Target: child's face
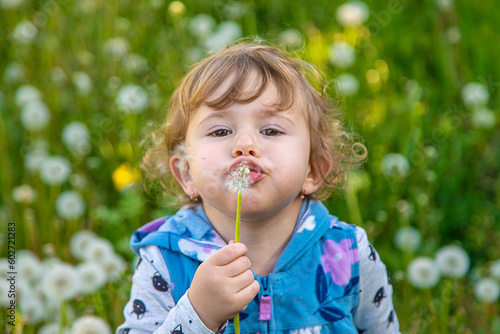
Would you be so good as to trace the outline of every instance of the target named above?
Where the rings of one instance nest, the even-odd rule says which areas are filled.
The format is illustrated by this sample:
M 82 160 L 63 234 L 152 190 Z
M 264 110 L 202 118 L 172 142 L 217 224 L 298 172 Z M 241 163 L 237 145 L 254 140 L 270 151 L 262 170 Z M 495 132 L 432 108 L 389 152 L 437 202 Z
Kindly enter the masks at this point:
M 236 194 L 229 191 L 228 185 L 232 173 L 240 163 L 246 162 L 251 171 L 249 178 L 253 184 L 243 193 L 242 218 L 248 220 L 270 218 L 297 200 L 300 192 L 313 193 L 321 184 L 311 171 L 309 162 L 310 150 L 310 137 L 302 103 L 295 103 L 289 110 L 277 111 L 272 107 L 277 94 L 274 85 L 269 85 L 263 94 L 256 100 L 248 104 L 234 104 L 225 110 L 216 110 L 204 105 L 198 108 L 190 121 L 185 140 L 189 170 L 183 173 L 177 172 L 177 178 L 188 196 L 201 196 L 206 210 L 213 209 L 233 218 L 236 208 Z M 226 90 L 232 80 L 227 80 L 208 100 L 214 99 Z

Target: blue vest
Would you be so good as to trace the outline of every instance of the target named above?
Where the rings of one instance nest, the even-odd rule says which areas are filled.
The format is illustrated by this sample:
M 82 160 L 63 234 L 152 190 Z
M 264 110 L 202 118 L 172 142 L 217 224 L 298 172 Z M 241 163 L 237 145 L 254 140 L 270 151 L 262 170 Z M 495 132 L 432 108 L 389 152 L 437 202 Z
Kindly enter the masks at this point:
M 261 286 L 259 293 L 244 311 L 240 313 L 240 333 L 278 333 L 288 334 L 359 333 L 353 321 L 353 312 L 358 303 L 359 287 L 359 258 L 354 226 L 345 224 L 329 214 L 326 208 L 320 202 L 304 201 L 294 235 L 276 263 L 272 272 L 264 277 L 255 275 Z M 184 295 L 190 285 L 196 270 L 203 260 L 225 244 L 216 234 L 200 207 L 183 209 L 173 217 L 180 215 L 174 222 L 175 228 L 165 226 L 170 219 L 152 222 L 157 230 L 153 232 L 151 227 L 137 231 L 132 238 L 132 247 L 136 252 L 139 247 L 151 244 L 159 245 L 169 270 L 173 297 L 176 302 Z M 230 321 L 225 333 L 234 333 L 233 321 Z M 199 229 L 202 220 L 208 228 Z

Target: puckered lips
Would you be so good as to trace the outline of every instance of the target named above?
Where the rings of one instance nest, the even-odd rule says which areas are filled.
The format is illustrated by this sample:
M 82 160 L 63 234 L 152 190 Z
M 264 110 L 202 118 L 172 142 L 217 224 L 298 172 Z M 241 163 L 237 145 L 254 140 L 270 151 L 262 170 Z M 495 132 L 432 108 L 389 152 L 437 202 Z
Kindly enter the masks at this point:
M 237 169 L 240 165 L 245 165 L 250 171 L 250 175 L 249 173 L 248 177 L 250 181 L 250 185 L 258 182 L 263 179 L 266 173 L 265 171 L 258 163 L 251 159 L 247 158 L 238 158 L 230 167 L 229 172 L 231 175 L 235 173 Z

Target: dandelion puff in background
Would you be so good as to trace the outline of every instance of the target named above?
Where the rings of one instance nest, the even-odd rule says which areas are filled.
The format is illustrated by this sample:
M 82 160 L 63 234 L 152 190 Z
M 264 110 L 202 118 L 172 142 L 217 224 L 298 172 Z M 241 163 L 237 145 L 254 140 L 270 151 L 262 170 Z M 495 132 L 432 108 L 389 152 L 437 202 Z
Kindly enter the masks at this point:
M 56 211 L 59 216 L 64 219 L 78 219 L 84 214 L 85 210 L 85 204 L 81 195 L 74 191 L 69 190 L 65 191 L 59 195 L 56 201 Z
M 410 166 L 408 160 L 402 155 L 398 153 L 389 153 L 382 158 L 381 164 L 381 168 L 384 175 L 388 177 L 399 177 L 403 178 L 409 175 Z
M 23 316 L 23 320 L 24 320 L 31 324 L 38 324 L 43 320 L 44 316 L 44 304 L 40 297 L 36 294 L 34 294 L 29 296 L 25 297 L 20 300 L 19 305 L 20 312 Z
M 73 325 L 71 331 L 72 334 L 111 334 L 111 330 L 109 325 L 102 319 L 98 317 L 88 315 L 78 318 Z
M 449 245 L 441 248 L 437 252 L 435 257 L 441 273 L 442 275 L 454 278 L 458 278 L 462 277 L 466 274 L 469 269 L 470 265 L 470 260 L 468 255 L 466 251 L 462 248 L 458 246 L 453 245 Z
M 480 107 L 473 110 L 471 116 L 471 122 L 474 128 L 481 129 L 493 129 L 495 126 L 496 122 L 496 118 L 495 114 L 491 109 L 484 107 Z
M 103 259 L 100 263 L 107 277 L 107 279 L 113 282 L 120 278 L 126 267 L 125 261 L 121 257 L 114 253 L 109 256 Z
M 27 102 L 41 99 L 41 94 L 39 90 L 35 87 L 31 85 L 24 85 L 19 87 L 16 91 L 15 96 L 15 104 L 19 107 L 23 107 Z
M 104 268 L 100 265 L 96 263 L 92 262 L 85 262 L 80 264 L 75 268 L 78 275 L 80 277 L 81 283 L 79 287 L 79 291 L 84 294 L 89 294 L 94 292 L 98 290 L 103 287 L 106 282 L 107 277 Z
M 498 300 L 500 293 L 500 288 L 499 284 L 495 279 L 489 278 L 482 278 L 475 284 L 474 288 L 474 292 L 477 299 L 482 302 L 489 303 L 494 303 Z
M 92 241 L 98 238 L 96 234 L 90 231 L 86 230 L 80 230 L 74 234 L 71 238 L 70 243 L 70 250 L 72 255 L 76 258 L 81 260 L 85 259 L 85 256 L 87 253 L 88 248 Z
M 215 19 L 211 16 L 207 14 L 199 14 L 190 19 L 189 18 L 188 28 L 189 32 L 194 36 L 201 40 L 209 36 L 214 29 L 216 25 Z
M 36 199 L 37 195 L 36 191 L 30 186 L 25 184 L 14 188 L 12 192 L 12 197 L 16 202 L 25 204 L 29 204 L 33 202 Z
M 88 154 L 90 150 L 90 137 L 88 127 L 84 124 L 80 122 L 75 121 L 67 124 L 63 129 L 61 135 L 62 140 L 68 149 L 82 156 Z
M 101 238 L 91 239 L 86 249 L 84 256 L 85 260 L 90 261 L 95 261 L 99 263 L 103 263 L 114 254 L 113 247 L 110 242 Z
M 411 261 L 409 265 L 407 270 L 408 278 L 411 284 L 415 287 L 421 289 L 426 288 L 430 288 L 436 285 L 440 279 L 440 275 L 439 268 L 437 264 L 433 259 L 425 257 L 418 257 Z
M 35 254 L 28 250 L 21 250 L 17 252 L 17 270 L 19 277 L 30 282 L 35 282 L 39 280 L 43 272 L 43 268 L 42 264 L 36 256 Z
M 68 178 L 71 172 L 71 168 L 69 162 L 64 158 L 60 156 L 49 156 L 42 161 L 40 168 L 40 176 L 43 182 L 48 185 L 60 185 L 65 182 Z
M 40 328 L 37 334 L 60 334 L 59 329 L 59 324 L 57 323 L 48 323 L 50 324 L 46 324 Z M 63 333 L 69 333 L 69 331 L 67 329 L 63 329 Z
M 349 1 L 341 5 L 337 9 L 336 14 L 336 18 L 339 23 L 343 26 L 348 27 L 356 27 L 361 25 L 367 21 L 369 17 L 369 8 L 364 2 L 355 0 L 353 1 Z
M 421 234 L 416 228 L 409 226 L 399 228 L 396 232 L 395 237 L 395 243 L 397 247 L 402 250 L 414 253 L 420 246 L 421 242 Z
M 357 78 L 353 75 L 348 73 L 344 73 L 339 75 L 336 77 L 335 85 L 337 90 L 340 95 L 345 96 L 352 96 L 356 94 L 358 92 L 359 88 L 359 82 Z
M 490 270 L 491 276 L 497 279 L 498 280 L 500 280 L 500 260 L 493 261 L 490 267 Z
M 46 271 L 41 282 L 40 288 L 42 292 L 48 299 L 56 301 L 68 300 L 74 297 L 78 293 L 79 278 L 75 270 L 71 265 L 64 263 L 52 263 Z
M 488 103 L 490 95 L 488 90 L 485 86 L 480 83 L 476 82 L 470 82 L 465 85 L 462 89 L 461 94 L 462 100 L 466 106 L 473 108 L 474 107 L 484 106 Z
M 16 43 L 22 45 L 26 45 L 30 44 L 35 38 L 38 32 L 38 30 L 34 24 L 27 20 L 23 20 L 16 25 L 12 33 L 12 40 Z
M 89 95 L 92 90 L 93 84 L 91 79 L 87 73 L 83 72 L 74 72 L 72 76 L 72 81 L 76 88 L 77 93 L 81 96 L 85 96 Z
M 5 10 L 17 8 L 21 5 L 23 4 L 23 0 L 0 0 L 0 8 L 5 9 Z
M 142 87 L 137 85 L 129 84 L 120 88 L 117 94 L 116 103 L 119 109 L 126 113 L 135 114 L 141 113 L 147 106 L 148 102 L 148 96 L 146 90 Z
M 349 44 L 345 42 L 335 42 L 328 48 L 328 59 L 331 64 L 337 67 L 342 69 L 347 68 L 353 65 L 356 59 L 356 54 L 354 48 Z
M 44 103 L 39 100 L 33 100 L 25 103 L 22 108 L 21 113 L 21 122 L 25 129 L 32 131 L 37 131 L 41 130 L 47 126 L 50 120 L 50 112 L 48 108 Z

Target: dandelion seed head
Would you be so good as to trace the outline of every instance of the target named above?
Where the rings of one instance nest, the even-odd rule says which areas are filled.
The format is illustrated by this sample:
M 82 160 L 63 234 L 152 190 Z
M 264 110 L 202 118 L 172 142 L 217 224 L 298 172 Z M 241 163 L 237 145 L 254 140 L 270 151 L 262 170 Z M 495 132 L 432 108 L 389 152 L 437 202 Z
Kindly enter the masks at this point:
M 399 249 L 407 251 L 412 252 L 416 251 L 419 247 L 421 243 L 421 234 L 416 228 L 409 226 L 399 228 L 396 232 L 395 237 L 395 244 Z
M 490 267 L 490 272 L 492 276 L 498 280 L 500 280 L 500 260 L 497 260 L 493 262 Z
M 89 261 L 95 261 L 99 263 L 105 263 L 108 259 L 112 257 L 114 253 L 113 247 L 110 242 L 101 238 L 91 239 L 85 253 L 84 258 Z
M 56 211 L 59 216 L 64 219 L 78 219 L 84 214 L 85 210 L 85 204 L 81 195 L 74 191 L 69 190 L 65 191 L 59 195 L 56 201 Z
M 101 288 L 106 283 L 107 277 L 104 268 L 100 265 L 94 262 L 85 262 L 76 266 L 76 271 L 81 279 L 81 283 L 79 287 L 80 292 L 84 294 L 89 294 L 94 292 Z
M 72 255 L 76 258 L 81 260 L 85 258 L 85 255 L 90 244 L 93 240 L 98 238 L 96 234 L 90 231 L 86 230 L 80 230 L 71 237 L 70 244 L 70 250 Z
M 59 300 L 68 300 L 74 297 L 78 293 L 79 278 L 74 268 L 68 264 L 60 262 L 56 262 L 49 265 L 47 270 L 46 270 L 40 286 L 42 292 L 48 299 Z
M 46 127 L 49 122 L 51 117 L 50 112 L 48 108 L 44 103 L 39 100 L 32 100 L 25 103 L 22 108 L 21 113 L 21 121 L 25 129 L 32 131 L 37 131 L 42 129 Z
M 335 42 L 329 47 L 328 54 L 328 59 L 331 64 L 337 67 L 342 69 L 347 68 L 353 65 L 356 59 L 356 54 L 354 48 L 349 44 L 345 42 Z
M 36 191 L 30 186 L 26 184 L 22 185 L 14 188 L 12 192 L 12 196 L 15 201 L 19 203 L 23 203 L 27 204 L 31 203 L 36 199 L 37 195 Z
M 411 284 L 417 288 L 430 288 L 434 286 L 438 283 L 440 276 L 439 268 L 437 264 L 433 259 L 425 257 L 418 257 L 411 261 L 409 265 L 407 270 L 408 278 Z
M 73 325 L 71 332 L 73 334 L 111 334 L 111 330 L 109 326 L 105 321 L 98 317 L 87 315 L 89 316 L 84 316 L 77 319 Z
M 17 252 L 18 253 L 17 266 L 19 276 L 24 279 L 32 282 L 40 279 L 43 270 L 43 266 L 35 254 L 28 250 L 22 250 Z
M 339 23 L 343 26 L 350 27 L 356 27 L 361 25 L 368 20 L 369 16 L 369 7 L 365 3 L 361 1 L 353 0 L 354 1 L 349 1 L 339 6 L 336 12 L 336 18 Z
M 26 320 L 26 322 L 32 324 L 36 324 L 40 323 L 43 319 L 44 315 L 44 305 L 41 299 L 37 294 L 33 294 L 28 297 L 21 298 L 19 305 L 20 312 L 23 316 L 23 320 Z
M 462 89 L 461 94 L 462 99 L 465 105 L 469 107 L 478 107 L 486 105 L 488 103 L 490 96 L 488 89 L 483 84 L 476 82 L 470 82 L 465 85 Z
M 60 156 L 49 156 L 44 159 L 41 163 L 40 170 L 40 176 L 43 182 L 48 185 L 60 185 L 66 181 L 71 173 L 71 169 L 70 164 L 67 159 Z
M 102 261 L 100 264 L 101 264 L 107 276 L 108 280 L 113 281 L 114 281 L 119 278 L 124 271 L 126 266 L 125 261 L 119 256 L 114 253 L 113 253 Z
M 489 303 L 495 303 L 498 299 L 500 295 L 500 288 L 499 284 L 495 279 L 489 278 L 482 278 L 475 284 L 474 289 L 475 295 L 478 300 L 482 302 Z
M 470 265 L 470 260 L 467 252 L 458 246 L 452 245 L 441 247 L 436 254 L 436 261 L 438 265 L 443 276 L 458 278 L 462 277 L 466 274 L 469 269 Z
M 242 164 L 238 165 L 234 172 L 231 173 L 230 179 L 228 183 L 228 186 L 231 191 L 236 193 L 243 192 L 248 189 L 251 184 L 250 180 L 247 176 L 250 174 L 250 170 L 245 163 L 240 163 Z

